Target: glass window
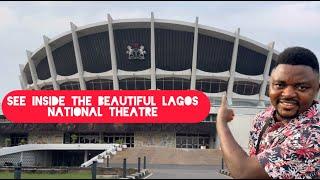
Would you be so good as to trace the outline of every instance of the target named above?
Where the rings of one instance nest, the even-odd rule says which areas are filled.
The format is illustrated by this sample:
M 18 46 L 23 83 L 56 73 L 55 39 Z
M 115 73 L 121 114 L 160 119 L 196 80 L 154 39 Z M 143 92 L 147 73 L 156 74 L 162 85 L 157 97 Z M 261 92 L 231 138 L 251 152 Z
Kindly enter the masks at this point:
M 176 148 L 192 148 L 197 149 L 201 147 L 202 146 L 206 146 L 206 148 L 209 148 L 209 141 L 210 135 L 208 134 L 176 134 Z
M 46 85 L 42 87 L 41 90 L 54 90 L 53 85 Z
M 23 133 L 21 134 L 10 134 L 11 144 L 11 146 L 15 146 L 19 145 L 28 144 L 28 135 L 27 133 Z
M 260 89 L 260 85 L 256 83 L 244 81 L 235 81 L 234 84 L 233 88 L 233 92 L 243 95 L 254 95 L 259 93 Z
M 125 79 L 119 80 L 119 88 L 123 90 L 146 90 L 151 89 L 151 80 L 146 78 L 127 78 L 129 79 Z
M 64 82 L 66 83 L 62 83 L 60 86 L 60 90 L 80 90 L 80 86 L 79 82 Z
M 165 78 L 157 79 L 157 89 L 166 90 L 186 90 L 190 89 L 190 80 L 188 79 L 172 77 L 170 78 Z
M 196 88 L 197 90 L 209 93 L 215 93 L 222 92 L 227 90 L 228 82 L 223 80 L 215 79 L 201 79 L 196 81 Z
M 126 144 L 128 148 L 129 147 L 134 147 L 134 134 L 132 133 L 104 133 L 103 138 L 105 143 L 115 143 L 116 141 L 121 139 L 123 142 L 123 144 Z

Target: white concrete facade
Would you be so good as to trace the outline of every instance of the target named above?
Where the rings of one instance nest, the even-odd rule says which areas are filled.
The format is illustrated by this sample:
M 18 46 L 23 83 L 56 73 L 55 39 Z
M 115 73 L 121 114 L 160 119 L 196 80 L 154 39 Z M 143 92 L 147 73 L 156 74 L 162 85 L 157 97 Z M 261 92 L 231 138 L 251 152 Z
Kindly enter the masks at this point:
M 56 80 L 57 85 L 65 82 L 72 81 L 80 82 L 81 89 L 85 89 L 85 81 L 87 81 L 100 78 L 113 80 L 113 85 L 115 90 L 119 89 L 119 79 L 124 79 L 130 77 L 138 77 L 151 78 L 151 89 L 156 89 L 156 79 L 167 77 L 176 77 L 188 79 L 191 79 L 190 85 L 190 89 L 195 89 L 195 84 L 197 79 L 219 79 L 229 81 L 226 93 L 228 98 L 228 102 L 231 106 L 233 100 L 253 100 L 260 101 L 260 105 L 264 105 L 263 101 L 268 101 L 268 97 L 264 95 L 268 77 L 264 74 L 256 76 L 250 76 L 238 73 L 235 70 L 237 55 L 237 50 L 239 45 L 243 45 L 250 49 L 260 51 L 264 48 L 267 53 L 267 61 L 265 71 L 266 73 L 270 62 L 273 56 L 277 56 L 278 52 L 272 48 L 270 50 L 270 45 L 264 45 L 260 43 L 242 36 L 240 36 L 240 28 L 234 33 L 232 33 L 219 29 L 198 24 L 198 19 L 197 17 L 195 23 L 191 23 L 158 19 L 155 19 L 153 12 L 150 19 L 137 19 L 113 20 L 109 13 L 107 22 L 96 23 L 80 27 L 77 27 L 71 23 L 71 30 L 56 37 L 51 39 L 49 43 L 63 41 L 62 39 L 68 38 L 68 34 L 71 34 L 74 45 L 77 62 L 78 73 L 68 76 L 57 75 Z M 129 23 L 132 22 L 151 22 L 151 65 L 150 69 L 137 72 L 132 72 L 120 70 L 117 69 L 117 61 L 114 42 L 113 28 L 113 24 Z M 161 24 L 169 29 L 184 30 L 194 29 L 194 39 L 192 65 L 189 70 L 179 71 L 167 71 L 155 67 L 156 60 L 155 53 L 155 40 L 154 35 L 155 23 Z M 196 68 L 197 56 L 197 40 L 198 34 L 203 32 L 204 30 L 212 32 L 216 37 L 234 42 L 234 46 L 230 70 L 225 72 L 213 73 L 202 71 Z M 83 32 L 80 34 L 93 34 L 100 31 L 105 24 L 108 28 L 109 41 L 111 58 L 112 70 L 100 73 L 92 73 L 84 71 L 83 70 L 79 45 L 77 41 L 77 32 Z M 249 96 L 240 95 L 232 92 L 234 81 L 239 81 L 243 80 L 261 84 L 261 89 L 260 94 Z M 36 71 L 33 71 L 31 67 L 32 77 L 36 79 L 36 83 L 26 85 L 24 89 L 37 89 L 49 84 L 54 84 L 53 80 L 49 78 L 45 80 L 39 80 L 36 75 Z M 38 53 L 42 56 L 47 56 L 46 52 L 42 55 L 43 51 L 46 46 L 44 46 L 35 51 L 35 53 L 29 55 L 31 60 L 34 55 Z M 225 93 L 222 92 L 218 93 L 205 93 L 212 98 L 221 97 L 221 95 Z M 21 85 L 23 85 L 23 73 L 21 73 L 22 79 Z M 245 44 L 241 44 L 239 40 L 246 42 Z M 30 67 L 35 65 L 28 63 Z
M 86 90 L 86 86 L 83 75 L 84 74 L 82 60 L 80 50 L 78 39 L 78 36 L 76 30 L 77 30 L 77 26 L 71 22 L 70 23 L 71 29 L 73 42 L 74 50 L 76 59 L 76 63 L 78 72 L 79 81 L 81 90 Z
M 59 90 L 60 88 L 59 84 L 57 82 L 57 74 L 55 66 L 53 59 L 52 52 L 51 48 L 49 44 L 50 39 L 46 36 L 43 36 L 45 46 L 47 57 L 49 68 L 51 76 L 52 83 L 54 90 Z
M 113 32 L 112 21 L 113 21 L 109 13 L 108 16 L 108 28 L 110 48 L 111 58 L 112 71 L 113 79 L 113 86 L 114 90 L 119 90 L 119 85 L 117 73 L 118 73 L 117 64 L 116 53 L 114 41 L 114 36 Z
M 33 53 L 28 52 L 28 65 L 32 76 L 33 84 L 28 84 L 26 79 L 25 70 L 21 66 L 21 71 L 20 80 L 22 89 L 39 89 L 45 85 L 52 84 L 55 90 L 58 90 L 59 84 L 70 81 L 74 81 L 79 82 L 82 90 L 86 89 L 85 82 L 99 78 L 112 80 L 114 90 L 119 90 L 119 80 L 133 77 L 151 78 L 151 90 L 157 89 L 156 84 L 157 79 L 168 77 L 175 77 L 191 79 L 190 85 L 190 89 L 195 89 L 196 85 L 196 80 L 205 79 L 217 79 L 229 81 L 227 91 L 216 93 L 205 93 L 210 99 L 219 100 L 222 95 L 227 95 L 229 105 L 233 105 L 233 100 L 239 100 L 253 102 L 260 102 L 260 106 L 254 107 L 235 107 L 236 115 L 235 119 L 229 126 L 242 147 L 246 147 L 248 136 L 248 129 L 255 114 L 259 111 L 264 109 L 264 102 L 269 101 L 267 96 L 265 96 L 265 89 L 269 79 L 268 75 L 272 58 L 280 54 L 274 48 L 274 42 L 270 45 L 265 45 L 240 35 L 240 28 L 234 33 L 229 32 L 215 28 L 202 25 L 198 23 L 198 16 L 194 23 L 157 19 L 153 18 L 155 14 L 151 13 L 151 18 L 139 19 L 113 20 L 109 13 L 106 21 L 101 22 L 78 27 L 71 23 L 71 30 L 50 39 L 45 39 L 45 44 Z M 114 36 L 113 32 L 115 24 L 128 24 L 137 22 L 146 23 L 150 23 L 151 35 L 151 65 L 150 69 L 131 72 L 117 69 L 117 61 Z M 190 31 L 194 33 L 192 63 L 190 69 L 179 71 L 169 71 L 157 68 L 156 67 L 157 58 L 155 54 L 155 29 L 158 25 L 164 28 L 183 31 Z M 224 72 L 214 73 L 207 72 L 197 69 L 197 59 L 198 37 L 199 33 L 229 41 L 233 43 L 233 51 L 230 70 Z M 112 70 L 100 73 L 92 73 L 84 71 L 83 68 L 78 39 L 80 35 L 83 36 L 103 31 L 108 30 Z M 55 69 L 51 52 L 54 50 L 50 48 L 50 43 L 55 42 L 61 46 L 70 40 L 73 41 L 78 73 L 68 76 L 57 75 Z M 256 76 L 249 76 L 236 72 L 238 48 L 241 45 L 255 51 L 263 52 L 267 57 L 264 73 Z M 241 95 L 233 92 L 233 86 L 235 81 L 240 81 L 242 80 L 261 84 L 260 93 L 249 96 Z M 39 59 L 47 56 L 49 64 L 50 72 L 52 77 L 45 80 L 39 80 L 35 68 L 34 55 Z M 217 106 L 212 106 L 210 112 L 211 115 L 217 112 Z M 136 25 L 131 25 L 127 28 L 132 28 Z

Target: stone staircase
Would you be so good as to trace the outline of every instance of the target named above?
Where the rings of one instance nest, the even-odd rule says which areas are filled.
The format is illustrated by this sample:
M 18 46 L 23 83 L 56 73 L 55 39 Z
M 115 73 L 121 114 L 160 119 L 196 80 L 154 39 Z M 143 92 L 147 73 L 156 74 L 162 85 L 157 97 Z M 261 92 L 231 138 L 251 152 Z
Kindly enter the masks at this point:
M 138 163 L 137 162 L 138 157 L 141 157 L 141 164 L 145 155 L 147 159 L 147 164 L 164 164 L 187 165 L 220 165 L 221 163 L 222 154 L 220 150 L 214 149 L 187 149 L 160 147 L 139 147 L 137 148 L 129 148 L 124 151 L 117 152 L 117 155 L 111 157 L 110 163 L 122 164 L 124 158 L 127 158 L 127 163 L 132 164 Z

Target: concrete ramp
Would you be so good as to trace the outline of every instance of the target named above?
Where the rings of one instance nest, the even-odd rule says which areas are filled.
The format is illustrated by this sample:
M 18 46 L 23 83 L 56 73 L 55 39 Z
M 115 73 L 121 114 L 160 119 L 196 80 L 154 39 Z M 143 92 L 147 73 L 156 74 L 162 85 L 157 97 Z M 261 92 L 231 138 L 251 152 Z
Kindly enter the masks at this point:
M 134 164 L 138 161 L 138 157 L 141 157 L 141 165 L 143 162 L 143 156 L 146 156 L 147 160 L 147 164 L 165 164 L 188 165 L 220 165 L 221 163 L 222 154 L 220 150 L 214 149 L 183 149 L 159 147 L 142 147 L 144 148 L 138 147 L 140 148 L 129 148 L 124 151 L 118 152 L 117 151 L 117 155 L 111 158 L 111 163 L 117 163 L 121 164 L 124 158 L 127 158 L 127 163 Z

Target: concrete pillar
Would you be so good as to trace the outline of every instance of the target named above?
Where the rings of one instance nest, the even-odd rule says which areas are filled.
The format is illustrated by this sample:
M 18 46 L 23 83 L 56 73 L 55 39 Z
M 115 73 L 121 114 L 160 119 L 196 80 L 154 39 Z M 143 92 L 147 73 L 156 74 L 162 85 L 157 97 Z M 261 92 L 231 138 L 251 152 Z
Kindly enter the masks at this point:
M 156 71 L 155 54 L 155 35 L 154 18 L 154 14 L 155 13 L 151 12 L 151 88 L 152 90 L 156 90 Z
M 192 71 L 191 78 L 190 89 L 193 90 L 195 89 L 196 85 L 196 77 L 197 61 L 197 55 L 198 39 L 198 17 L 196 17 L 195 25 L 194 36 L 193 49 L 192 66 Z
M 235 38 L 233 50 L 232 59 L 230 69 L 230 75 L 228 84 L 227 93 L 227 100 L 229 105 L 232 105 L 232 97 L 233 91 L 234 79 L 236 67 L 237 57 L 238 53 L 239 39 L 240 33 L 240 29 L 239 27 L 235 33 Z
M 84 163 L 88 161 L 88 150 L 85 150 L 84 157 Z
M 71 28 L 73 43 L 74 49 L 76 60 L 77 68 L 79 77 L 79 81 L 81 90 L 86 90 L 86 85 L 83 76 L 84 70 L 83 72 L 83 67 L 81 55 L 80 50 L 78 39 L 77 33 L 76 32 L 77 26 L 71 22 L 70 23 Z
M 34 62 L 31 57 L 32 57 L 32 52 L 27 50 L 26 53 L 27 53 L 28 61 L 29 66 L 33 82 L 33 83 L 35 90 L 39 90 L 39 88 L 37 84 L 38 77 L 37 75 L 36 68 Z
M 102 144 L 104 143 L 103 136 L 103 132 L 99 132 L 99 143 Z
M 53 86 L 54 90 L 60 90 L 60 87 L 56 80 L 57 74 L 53 58 L 51 47 L 50 48 L 49 43 L 50 39 L 46 36 L 44 34 L 43 38 L 46 51 L 47 57 L 50 73 Z
M 27 81 L 26 75 L 24 71 L 24 65 L 20 64 L 19 65 L 20 73 L 21 75 L 19 77 L 21 85 L 22 90 L 23 89 L 26 89 L 28 84 Z
M 26 85 L 25 87 L 24 83 L 22 79 L 22 77 L 23 76 L 19 75 L 19 78 L 21 89 L 26 89 Z
M 264 102 L 264 98 L 268 81 L 269 74 L 271 63 L 274 50 L 274 46 L 275 42 L 273 42 L 268 45 L 269 50 L 266 61 L 265 68 L 264 67 L 263 81 L 261 86 L 260 89 L 259 99 L 259 103 L 261 106 L 265 106 Z
M 115 90 L 119 90 L 119 84 L 117 74 L 117 64 L 116 53 L 114 41 L 114 37 L 112 23 L 112 19 L 109 13 L 108 16 L 108 25 L 109 41 L 110 47 L 111 61 L 113 76 L 113 89 Z

